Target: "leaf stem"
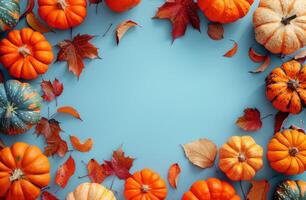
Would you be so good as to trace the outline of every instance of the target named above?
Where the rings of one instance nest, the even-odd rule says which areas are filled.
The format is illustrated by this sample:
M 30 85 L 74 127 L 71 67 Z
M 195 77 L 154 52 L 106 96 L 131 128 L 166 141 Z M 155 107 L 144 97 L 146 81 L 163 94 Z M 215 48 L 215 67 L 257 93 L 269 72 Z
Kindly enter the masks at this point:
M 246 194 L 243 187 L 242 182 L 240 179 L 239 183 L 241 191 L 245 200 L 246 200 Z
M 269 114 L 265 116 L 260 119 L 263 120 L 274 115 L 271 114 Z
M 110 190 L 112 190 L 115 180 L 116 176 L 113 176 L 113 178 L 110 186 Z
M 88 177 L 90 175 L 86 174 L 88 175 L 78 176 L 78 179 L 80 179 Z
M 102 36 L 103 37 L 105 37 L 113 25 L 114 24 L 110 23 L 109 27 L 108 27 Z

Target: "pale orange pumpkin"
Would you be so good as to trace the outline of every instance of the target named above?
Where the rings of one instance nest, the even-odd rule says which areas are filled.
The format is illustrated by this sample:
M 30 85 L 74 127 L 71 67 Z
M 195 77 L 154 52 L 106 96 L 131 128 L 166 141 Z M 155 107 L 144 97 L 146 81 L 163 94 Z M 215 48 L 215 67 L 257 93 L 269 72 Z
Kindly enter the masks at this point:
M 82 183 L 72 192 L 67 195 L 66 200 L 116 200 L 114 193 L 110 190 L 99 184 L 95 183 Z

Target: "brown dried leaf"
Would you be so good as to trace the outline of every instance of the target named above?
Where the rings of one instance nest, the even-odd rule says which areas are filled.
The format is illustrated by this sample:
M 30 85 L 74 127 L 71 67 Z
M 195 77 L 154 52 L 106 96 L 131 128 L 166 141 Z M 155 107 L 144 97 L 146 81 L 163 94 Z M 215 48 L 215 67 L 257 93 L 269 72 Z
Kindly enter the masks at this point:
M 131 20 L 126 20 L 128 21 L 125 21 L 118 25 L 116 29 L 116 38 L 117 46 L 121 40 L 121 39 L 130 28 L 137 26 L 140 26 L 137 23 Z
M 289 115 L 289 113 L 287 113 L 279 111 L 275 116 L 274 132 L 275 133 L 276 133 L 280 131 L 283 125 L 283 123 L 287 118 Z
M 238 49 L 238 43 L 234 41 L 232 39 L 232 42 L 234 42 L 234 46 L 227 52 L 222 56 L 226 57 L 232 57 L 237 53 Z
M 269 67 L 271 60 L 270 61 L 270 56 L 266 56 L 266 57 L 263 64 L 260 66 L 254 71 L 250 71 L 250 73 L 259 73 L 264 71 Z
M 41 22 L 36 16 L 33 12 L 29 12 L 26 16 L 26 20 L 28 25 L 33 29 L 36 31 L 43 33 L 52 32 L 54 31 L 51 29 L 46 25 Z
M 180 173 L 181 173 L 181 169 L 178 163 L 175 163 L 171 165 L 168 172 L 168 179 L 170 186 L 172 186 L 175 190 L 177 187 L 177 185 Z
M 303 50 L 294 57 L 294 59 L 302 63 L 304 63 L 306 59 L 306 49 Z
M 208 26 L 207 33 L 210 38 L 214 40 L 222 40 L 224 37 L 224 29 L 222 24 L 218 23 L 217 23 L 212 22 L 208 24 Z
M 252 180 L 251 183 L 252 185 L 247 195 L 247 200 L 267 200 L 267 195 L 270 189 L 270 185 L 268 181 L 266 180 L 256 181 Z

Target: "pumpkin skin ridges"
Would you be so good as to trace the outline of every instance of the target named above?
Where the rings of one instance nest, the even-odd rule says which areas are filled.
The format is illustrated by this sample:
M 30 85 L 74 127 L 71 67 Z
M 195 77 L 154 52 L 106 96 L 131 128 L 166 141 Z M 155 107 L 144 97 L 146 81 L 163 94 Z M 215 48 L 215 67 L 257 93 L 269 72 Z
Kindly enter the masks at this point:
M 113 12 L 117 12 L 119 13 L 127 11 L 137 6 L 141 1 L 142 0 L 105 0 L 106 5 L 110 8 L 109 9 L 113 11 Z
M 13 0 L 1 0 L 0 5 L 1 10 L 0 15 L 0 32 L 3 32 L 12 28 L 16 26 L 19 20 L 20 14 L 20 8 L 19 1 Z
M 301 180 L 287 180 L 278 184 L 278 185 L 275 190 L 273 197 L 273 200 L 282 200 L 301 199 L 305 199 L 306 195 L 305 191 L 306 189 L 306 182 L 305 182 Z

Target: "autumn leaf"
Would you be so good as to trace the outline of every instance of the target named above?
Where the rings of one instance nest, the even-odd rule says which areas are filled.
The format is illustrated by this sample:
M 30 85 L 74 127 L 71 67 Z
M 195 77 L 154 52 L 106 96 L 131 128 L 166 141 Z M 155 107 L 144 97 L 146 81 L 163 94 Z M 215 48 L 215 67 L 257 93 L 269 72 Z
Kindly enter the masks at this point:
M 57 170 L 55 179 L 55 183 L 62 188 L 65 188 L 70 178 L 75 172 L 75 163 L 74 159 L 70 156 L 64 164 L 60 166 Z
M 91 159 L 88 163 L 87 165 L 88 175 L 90 179 L 93 183 L 97 183 L 101 184 L 109 175 L 105 169 L 104 165 L 100 165 L 95 159 Z
M 211 141 L 207 139 L 200 139 L 190 143 L 182 145 L 183 148 L 186 156 L 189 161 L 193 164 L 203 169 L 213 167 L 217 152 L 217 146 Z
M 208 24 L 208 26 L 207 33 L 210 38 L 214 40 L 222 40 L 224 37 L 224 29 L 222 24 L 218 23 L 217 23 L 212 22 Z
M 127 20 L 129 21 L 125 21 L 118 25 L 116 29 L 116 40 L 117 46 L 121 40 L 121 39 L 130 28 L 137 26 L 140 26 L 137 23 L 131 20 Z
M 33 29 L 36 31 L 43 33 L 52 32 L 54 31 L 52 30 L 46 25 L 41 22 L 33 12 L 29 12 L 26 16 L 26 20 L 28 25 Z
M 173 41 L 179 37 L 183 36 L 185 34 L 188 24 L 192 25 L 194 29 L 196 29 L 200 31 L 200 19 L 197 12 L 198 8 L 197 4 L 192 0 L 175 0 L 171 1 L 166 1 L 158 10 L 154 18 L 161 19 L 167 19 L 171 21 L 173 27 L 172 31 L 172 35 Z
M 181 169 L 178 163 L 175 163 L 171 165 L 168 172 L 168 179 L 170 186 L 174 188 L 175 190 L 177 187 L 177 185 L 180 173 L 181 173 Z
M 264 63 L 257 68 L 256 70 L 252 71 L 249 72 L 251 73 L 259 73 L 264 71 L 269 67 L 271 60 L 270 61 L 270 56 L 267 55 L 265 58 Z
M 267 180 L 263 180 L 259 181 L 252 180 L 251 183 L 252 185 L 247 195 L 247 200 L 267 200 L 267 195 L 270 189 L 270 185 L 268 181 Z
M 79 138 L 75 137 L 77 136 L 70 135 L 70 139 L 71 143 L 74 148 L 75 149 L 81 152 L 89 152 L 92 148 L 93 144 L 93 140 L 90 138 L 88 139 L 83 143 L 80 142 Z
M 53 135 L 47 138 L 46 139 L 47 146 L 45 148 L 45 152 L 44 152 L 47 157 L 52 156 L 56 154 L 61 157 L 64 157 L 68 151 L 68 147 L 67 142 L 60 137 L 60 135 Z
M 42 135 L 46 138 L 48 138 L 52 136 L 53 135 L 59 135 L 59 134 L 62 130 L 58 121 L 54 119 L 50 119 L 50 120 L 44 117 L 43 116 L 37 124 L 35 129 L 36 133 L 38 136 Z
M 102 3 L 102 0 L 89 0 L 89 3 L 92 4 L 97 4 Z
M 6 146 L 2 139 L 0 137 L 0 150 L 4 149 Z
M 28 0 L 26 8 L 24 13 L 20 16 L 20 20 L 24 17 L 29 13 L 32 12 L 35 6 L 35 0 Z
M 94 59 L 99 58 L 98 53 L 98 48 L 97 48 L 92 44 L 89 41 L 95 37 L 87 34 L 82 35 L 78 34 L 78 35 L 74 37 L 72 41 L 70 40 L 65 40 L 58 43 L 58 45 L 60 49 L 57 56 L 57 61 L 65 61 L 68 63 L 68 67 L 69 71 L 70 71 L 79 78 L 85 66 L 83 60 L 84 59 Z
M 57 109 L 58 114 L 59 113 L 62 113 L 67 114 L 73 117 L 82 121 L 81 117 L 80 116 L 80 115 L 76 109 L 70 106 L 63 106 Z
M 251 47 L 249 50 L 249 55 L 250 59 L 254 62 L 264 62 L 266 58 L 266 55 L 263 55 L 258 53 L 254 50 L 255 49 Z
M 304 63 L 306 59 L 306 49 L 303 50 L 299 53 L 296 55 L 295 55 L 294 59 L 300 62 L 300 63 Z
M 246 108 L 244 111 L 244 115 L 238 118 L 237 122 L 236 120 L 236 125 L 240 127 L 242 130 L 247 131 L 255 131 L 259 130 L 262 126 L 262 122 L 260 117 L 260 113 L 258 109 L 254 108 Z
M 275 116 L 274 132 L 275 133 L 279 132 L 281 129 L 285 120 L 286 120 L 289 115 L 289 113 L 287 113 L 279 111 Z
M 41 200 L 59 200 L 56 196 L 51 193 L 47 191 L 43 191 L 41 195 Z
M 237 53 L 238 49 L 238 43 L 232 40 L 234 42 L 234 46 L 222 56 L 226 57 L 232 57 Z
M 56 101 L 56 98 L 60 96 L 62 93 L 64 88 L 62 83 L 57 79 L 55 79 L 52 84 L 50 80 L 47 80 L 49 81 L 43 80 L 40 85 L 43 92 L 42 98 L 46 101 L 51 102 L 54 98 Z
M 5 82 L 5 78 L 2 70 L 0 68 L 0 83 L 4 83 Z

